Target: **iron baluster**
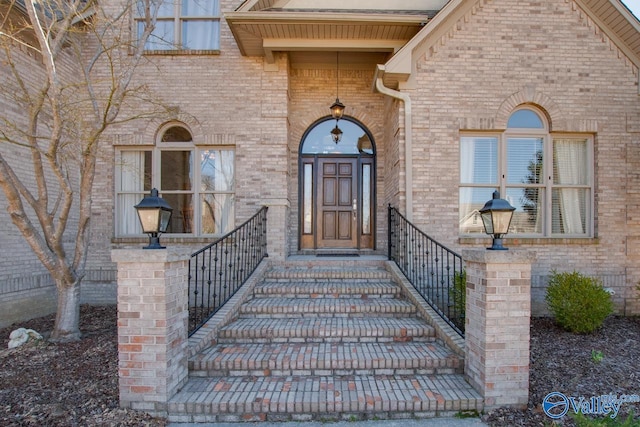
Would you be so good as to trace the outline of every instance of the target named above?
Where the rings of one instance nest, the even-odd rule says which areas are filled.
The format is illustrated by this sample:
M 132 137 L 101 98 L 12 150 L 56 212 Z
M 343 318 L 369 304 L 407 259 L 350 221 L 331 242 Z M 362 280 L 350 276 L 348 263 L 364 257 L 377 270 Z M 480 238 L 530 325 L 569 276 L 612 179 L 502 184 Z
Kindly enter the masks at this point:
M 192 254 L 189 264 L 188 284 L 189 302 L 189 336 L 191 336 L 215 314 L 235 293 L 245 282 L 267 255 L 266 246 L 266 231 L 267 207 L 263 207 L 251 218 L 230 232 L 198 251 Z
M 456 279 L 462 280 L 464 272 L 463 262 L 460 255 L 442 245 L 420 230 L 403 216 L 393 207 L 389 204 L 388 213 L 388 258 L 394 261 L 412 285 L 425 299 L 430 306 L 460 335 L 464 337 L 464 309 Z

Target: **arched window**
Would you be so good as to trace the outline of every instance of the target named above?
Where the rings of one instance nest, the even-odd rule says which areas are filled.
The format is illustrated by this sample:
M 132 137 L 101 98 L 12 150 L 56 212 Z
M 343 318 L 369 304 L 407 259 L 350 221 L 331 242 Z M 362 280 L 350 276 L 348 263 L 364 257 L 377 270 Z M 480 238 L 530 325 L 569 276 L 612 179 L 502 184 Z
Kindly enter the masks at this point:
M 544 129 L 545 125 L 543 121 L 540 117 L 536 112 L 526 108 L 524 109 L 516 110 L 510 117 L 508 121 L 507 127 L 512 129 L 516 128 L 533 129 Z
M 192 134 L 186 126 L 174 123 L 160 129 L 155 148 L 123 147 L 117 150 L 116 200 L 116 232 L 118 236 L 142 234 L 134 207 L 151 188 L 157 188 L 162 196 L 173 208 L 173 214 L 167 233 L 195 235 L 220 235 L 232 230 L 234 223 L 234 150 L 227 148 L 199 146 L 194 144 Z
M 316 124 L 306 133 L 302 142 L 301 154 L 325 154 L 348 155 L 356 155 L 361 154 L 370 155 L 374 155 L 374 148 L 369 134 L 362 126 L 346 118 L 339 122 L 339 127 L 343 133 L 339 142 L 335 143 L 331 136 L 331 132 L 336 124 L 335 120 L 331 118 L 327 118 Z
M 550 132 L 546 116 L 539 110 L 530 106 L 520 106 L 509 118 L 505 132 L 481 134 L 465 134 L 460 139 L 460 187 L 459 191 L 460 231 L 462 235 L 484 233 L 482 222 L 478 220 L 478 211 L 496 190 L 516 208 L 510 229 L 510 234 L 556 237 L 590 237 L 593 233 L 592 195 L 593 181 L 593 142 L 591 136 L 579 135 L 555 135 Z

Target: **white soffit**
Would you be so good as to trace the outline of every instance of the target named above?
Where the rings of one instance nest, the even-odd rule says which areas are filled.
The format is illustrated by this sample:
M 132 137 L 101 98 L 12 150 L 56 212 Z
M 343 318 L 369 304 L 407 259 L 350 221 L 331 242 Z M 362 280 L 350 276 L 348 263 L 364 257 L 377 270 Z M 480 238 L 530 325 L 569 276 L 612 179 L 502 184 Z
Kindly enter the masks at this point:
M 292 9 L 299 9 L 297 10 L 307 9 L 316 10 L 320 9 L 343 10 L 378 10 L 382 11 L 423 10 L 439 10 L 446 4 L 448 0 L 352 0 L 326 0 L 322 1 L 314 0 L 284 0 L 284 1 L 275 1 L 272 7 L 277 8 L 282 8 L 283 10 Z
M 415 36 L 426 23 L 446 4 L 448 0 L 326 0 L 321 2 L 316 0 L 248 0 L 235 11 L 224 14 L 242 54 L 248 56 L 266 56 L 269 62 L 273 60 L 273 53 L 279 51 L 316 51 L 395 52 Z

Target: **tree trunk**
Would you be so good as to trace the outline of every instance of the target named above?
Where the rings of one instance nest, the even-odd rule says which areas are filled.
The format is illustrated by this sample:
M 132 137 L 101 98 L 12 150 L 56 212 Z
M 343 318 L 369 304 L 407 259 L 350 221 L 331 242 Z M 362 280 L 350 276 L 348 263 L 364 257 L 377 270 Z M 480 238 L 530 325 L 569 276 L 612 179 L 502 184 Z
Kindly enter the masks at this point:
M 78 340 L 81 336 L 79 327 L 80 303 L 80 280 L 70 283 L 66 283 L 60 280 L 56 280 L 56 285 L 58 293 L 57 310 L 54 328 L 51 336 L 51 340 L 57 342 L 62 342 Z

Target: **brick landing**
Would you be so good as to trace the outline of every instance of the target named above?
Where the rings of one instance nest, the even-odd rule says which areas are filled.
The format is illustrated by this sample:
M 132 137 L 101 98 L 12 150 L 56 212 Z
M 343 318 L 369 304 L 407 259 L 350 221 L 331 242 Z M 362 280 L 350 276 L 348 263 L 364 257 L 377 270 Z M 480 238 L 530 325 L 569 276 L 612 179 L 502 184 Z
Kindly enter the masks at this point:
M 189 359 L 189 382 L 168 404 L 169 420 L 177 422 L 208 422 L 370 419 L 449 416 L 461 411 L 482 410 L 482 399 L 466 382 L 462 373 L 464 361 L 435 337 L 434 329 L 417 314 L 416 307 L 403 298 L 401 289 L 385 269 L 383 262 L 322 260 L 294 262 L 273 266 L 253 290 L 252 297 L 241 306 L 234 321 L 219 329 L 217 345 L 208 347 Z

